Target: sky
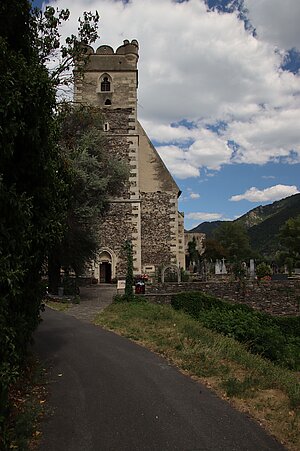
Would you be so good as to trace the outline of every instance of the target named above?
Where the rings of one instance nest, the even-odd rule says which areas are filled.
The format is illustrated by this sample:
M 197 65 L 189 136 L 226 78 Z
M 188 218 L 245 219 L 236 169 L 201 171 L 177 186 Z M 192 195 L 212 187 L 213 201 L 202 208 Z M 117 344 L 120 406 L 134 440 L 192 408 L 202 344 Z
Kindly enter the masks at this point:
M 181 190 L 179 209 L 185 213 L 185 229 L 190 229 L 205 221 L 235 219 L 258 205 L 265 205 L 299 192 L 300 188 L 300 0 L 71 0 L 48 0 L 47 3 L 60 9 L 69 8 L 71 12 L 70 20 L 62 29 L 63 37 L 76 32 L 78 17 L 85 11 L 98 11 L 100 15 L 99 33 L 101 39 L 94 44 L 94 49 L 106 43 L 116 49 L 126 39 L 137 39 L 140 47 L 138 103 L 138 117 Z M 43 7 L 43 1 L 34 1 L 35 6 Z

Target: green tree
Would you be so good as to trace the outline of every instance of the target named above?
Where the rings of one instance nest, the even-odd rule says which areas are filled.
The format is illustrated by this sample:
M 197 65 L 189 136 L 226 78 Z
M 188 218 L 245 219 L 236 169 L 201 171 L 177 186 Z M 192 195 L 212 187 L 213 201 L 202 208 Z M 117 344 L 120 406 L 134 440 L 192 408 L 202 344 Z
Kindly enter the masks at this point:
M 35 44 L 40 60 L 41 64 L 45 65 L 48 61 L 57 62 L 51 65 L 48 70 L 52 84 L 57 87 L 68 86 L 74 79 L 74 69 L 76 69 L 76 76 L 82 76 L 84 71 L 85 64 L 88 60 L 87 46 L 96 41 L 98 37 L 98 26 L 99 16 L 98 12 L 84 12 L 82 17 L 78 18 L 78 26 L 77 35 L 72 34 L 62 41 L 60 31 L 62 24 L 68 20 L 71 12 L 67 9 L 63 10 L 56 9 L 51 6 L 46 6 L 44 12 L 38 8 L 34 8 L 30 17 L 31 21 L 31 25 L 35 35 Z
M 294 218 L 290 218 L 280 229 L 279 238 L 281 244 L 288 254 L 288 256 L 294 260 L 300 259 L 300 214 Z
M 31 3 L 26 0 L 2 0 L 0 4 L 0 208 L 1 212 L 0 221 L 0 426 L 1 432 L 0 449 L 8 449 L 9 445 L 5 427 L 5 420 L 9 411 L 8 390 L 11 383 L 15 381 L 33 331 L 39 322 L 40 305 L 43 295 L 41 280 L 46 256 L 62 235 L 68 191 L 64 172 L 64 162 L 57 146 L 57 129 L 54 114 L 56 110 L 56 92 L 54 88 L 59 82 L 63 70 L 59 71 L 56 76 L 50 76 L 45 64 L 52 48 L 60 46 L 58 42 L 47 38 L 50 32 L 58 27 L 58 22 L 53 18 L 48 24 L 46 14 L 43 21 L 39 22 L 31 9 Z M 49 50 L 41 52 L 41 44 Z M 70 50 L 75 48 L 70 40 Z
M 128 167 L 122 162 L 106 151 L 104 135 L 101 128 L 102 120 L 100 111 L 91 107 L 73 107 L 69 105 L 65 105 L 59 118 L 60 126 L 60 139 L 59 143 L 60 151 L 64 158 L 65 164 L 68 168 L 68 200 L 65 229 L 62 239 L 52 251 L 49 258 L 49 280 L 50 292 L 56 293 L 60 282 L 60 269 L 63 268 L 67 272 L 73 270 L 77 276 L 83 272 L 87 263 L 96 256 L 99 245 L 99 226 L 105 213 L 109 207 L 109 198 L 121 194 L 129 174 Z
M 246 260 L 250 258 L 252 254 L 251 248 L 250 247 L 249 238 L 246 231 L 243 226 L 237 223 L 231 222 L 223 223 L 214 233 L 214 239 L 218 241 L 221 245 L 226 250 L 228 258 L 231 262 L 238 261 Z
M 0 176 L 0 371 L 0 422 L 4 422 L 8 408 L 8 387 L 14 380 L 32 333 L 38 323 L 40 303 L 43 294 L 40 282 L 45 255 L 61 232 L 62 210 L 63 202 L 58 202 L 64 190 L 64 185 L 57 176 L 60 165 L 55 146 L 55 126 L 52 114 L 56 104 L 55 95 L 47 70 L 41 63 L 35 43 L 35 36 L 31 26 L 30 4 L 25 0 L 1 2 L 0 9 Z M 2 437 L 5 449 L 5 427 Z
M 271 276 L 272 275 L 272 271 L 271 266 L 264 262 L 261 262 L 256 268 L 256 274 L 259 279 L 267 276 Z
M 204 252 L 203 257 L 209 260 L 213 260 L 214 261 L 218 259 L 219 260 L 223 258 L 227 258 L 228 254 L 226 249 L 224 248 L 220 242 L 214 239 L 208 238 L 204 241 L 204 247 L 205 251 Z
M 188 255 L 189 265 L 198 266 L 200 258 L 200 257 L 199 253 L 197 249 L 197 245 L 195 237 L 193 237 L 192 241 L 189 241 L 188 244 Z

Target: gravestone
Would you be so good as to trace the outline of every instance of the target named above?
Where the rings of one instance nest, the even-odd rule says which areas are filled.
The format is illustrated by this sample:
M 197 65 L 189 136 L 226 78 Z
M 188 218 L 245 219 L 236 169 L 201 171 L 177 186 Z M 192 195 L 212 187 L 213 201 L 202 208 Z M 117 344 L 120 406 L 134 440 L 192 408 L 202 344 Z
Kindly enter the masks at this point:
M 221 263 L 219 260 L 216 260 L 215 265 L 215 274 L 218 275 L 222 274 L 222 270 Z
M 254 259 L 250 259 L 250 278 L 253 279 L 255 278 L 255 266 Z
M 227 274 L 227 269 L 225 263 L 225 261 L 224 256 L 222 260 L 221 274 Z

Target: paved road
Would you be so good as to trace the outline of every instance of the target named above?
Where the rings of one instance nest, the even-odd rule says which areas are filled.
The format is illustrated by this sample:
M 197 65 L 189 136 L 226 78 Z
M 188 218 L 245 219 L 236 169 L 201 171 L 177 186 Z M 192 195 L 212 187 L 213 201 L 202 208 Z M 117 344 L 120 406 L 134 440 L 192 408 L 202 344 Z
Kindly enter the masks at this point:
M 281 446 L 246 416 L 237 412 L 206 388 L 185 376 L 163 359 L 124 338 L 63 313 L 57 312 L 46 308 L 42 322 L 35 336 L 35 348 L 40 356 L 50 367 L 49 403 L 52 413 L 47 416 L 42 426 L 43 437 L 40 447 L 42 451 L 229 451 L 247 451 L 284 450 Z

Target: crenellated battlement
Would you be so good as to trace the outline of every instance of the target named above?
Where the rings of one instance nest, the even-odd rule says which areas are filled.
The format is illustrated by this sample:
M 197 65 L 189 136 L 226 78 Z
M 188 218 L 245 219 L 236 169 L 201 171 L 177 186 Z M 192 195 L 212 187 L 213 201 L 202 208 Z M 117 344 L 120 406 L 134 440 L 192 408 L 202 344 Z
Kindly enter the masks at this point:
M 87 48 L 87 54 L 92 55 L 128 55 L 132 54 L 137 56 L 138 58 L 139 52 L 139 45 L 137 40 L 134 39 L 130 42 L 129 40 L 125 40 L 123 41 L 123 45 L 119 46 L 116 51 L 110 46 L 106 45 L 102 45 L 98 47 L 96 51 L 90 46 L 86 46 Z
M 129 40 L 124 40 L 123 45 L 119 46 L 115 51 L 110 45 L 102 45 L 98 47 L 96 51 L 90 46 L 86 46 L 86 53 L 89 57 L 85 67 L 85 72 L 98 72 L 102 70 L 107 72 L 108 71 L 120 72 L 129 71 L 136 71 L 139 55 L 139 48 L 138 41 L 134 39 L 130 42 Z

